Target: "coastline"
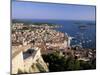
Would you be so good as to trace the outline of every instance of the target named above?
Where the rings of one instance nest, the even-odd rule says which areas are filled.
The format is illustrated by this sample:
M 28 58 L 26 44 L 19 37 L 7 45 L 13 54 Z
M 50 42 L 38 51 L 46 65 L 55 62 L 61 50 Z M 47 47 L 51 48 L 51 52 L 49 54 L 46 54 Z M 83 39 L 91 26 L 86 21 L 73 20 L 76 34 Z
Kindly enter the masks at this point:
M 46 62 L 46 60 L 43 56 L 48 55 L 46 56 L 51 55 L 54 53 L 54 56 L 57 52 L 58 54 L 58 56 L 62 56 L 66 61 L 71 55 L 71 58 L 77 60 L 78 62 L 82 61 L 87 62 L 91 62 L 93 59 L 93 62 L 96 58 L 96 50 L 94 49 L 89 48 L 87 49 L 82 47 L 78 45 L 77 45 L 73 47 L 71 45 L 71 40 L 72 40 L 71 36 L 70 36 L 66 33 L 61 32 L 55 29 L 60 28 L 59 26 L 51 26 L 47 24 L 35 25 L 24 25 L 24 23 L 14 23 L 12 26 L 12 48 L 13 46 L 12 51 L 12 63 L 14 64 L 13 67 L 14 69 L 14 65 L 18 66 L 18 63 L 17 65 L 15 59 L 17 59 L 20 61 L 21 61 L 22 65 L 25 64 L 27 64 L 25 66 L 29 65 L 27 69 L 28 73 L 29 73 L 29 69 L 31 66 L 33 64 L 34 66 L 35 62 L 38 62 L 34 59 L 37 59 L 35 55 L 39 54 L 39 60 L 40 60 L 44 63 L 42 63 L 41 67 L 43 67 L 42 65 L 45 65 L 44 70 L 45 72 L 49 72 L 49 70 L 51 70 L 46 63 L 48 63 L 50 66 L 50 63 Z M 32 55 L 30 54 L 31 52 L 29 52 L 29 55 L 28 52 L 31 48 L 32 52 Z M 23 69 L 26 69 L 23 65 L 22 71 L 24 71 Z M 33 61 L 30 60 L 34 60 L 34 63 L 31 62 Z M 36 51 L 34 54 L 34 50 Z M 32 64 L 28 64 L 26 63 L 30 63 Z M 25 58 L 27 59 L 22 59 Z M 36 72 L 38 71 L 37 69 Z M 15 57 L 19 57 L 17 58 Z M 19 60 L 18 58 L 20 58 Z M 94 66 L 93 68 L 95 68 Z M 17 69 L 16 67 L 15 69 Z M 16 72 L 15 70 L 14 72 Z M 26 62 L 23 62 L 24 61 Z

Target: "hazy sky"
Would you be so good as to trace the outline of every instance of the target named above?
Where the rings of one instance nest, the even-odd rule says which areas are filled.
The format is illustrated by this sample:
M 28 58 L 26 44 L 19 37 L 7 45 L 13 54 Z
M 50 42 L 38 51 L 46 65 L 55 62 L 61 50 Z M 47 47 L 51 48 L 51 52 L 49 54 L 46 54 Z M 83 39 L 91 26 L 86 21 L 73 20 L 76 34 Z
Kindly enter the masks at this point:
M 27 2 L 19 2 L 13 1 L 12 4 L 12 18 L 15 19 L 54 19 L 69 20 L 95 20 L 95 6 L 84 6 L 76 5 L 60 4 L 55 4 L 43 3 Z

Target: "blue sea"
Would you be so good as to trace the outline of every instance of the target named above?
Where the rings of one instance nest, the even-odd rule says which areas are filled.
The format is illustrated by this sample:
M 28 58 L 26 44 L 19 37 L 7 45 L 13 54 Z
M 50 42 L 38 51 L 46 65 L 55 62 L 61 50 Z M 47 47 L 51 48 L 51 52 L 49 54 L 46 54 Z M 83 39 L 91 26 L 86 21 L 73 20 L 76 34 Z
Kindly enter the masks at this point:
M 78 21 L 74 20 L 29 20 L 29 21 L 41 23 L 50 23 L 60 25 L 63 27 L 55 29 L 64 33 L 67 33 L 69 36 L 74 37 L 71 42 L 71 45 L 82 45 L 83 48 L 96 48 L 96 22 L 94 21 L 84 21 L 76 20 Z

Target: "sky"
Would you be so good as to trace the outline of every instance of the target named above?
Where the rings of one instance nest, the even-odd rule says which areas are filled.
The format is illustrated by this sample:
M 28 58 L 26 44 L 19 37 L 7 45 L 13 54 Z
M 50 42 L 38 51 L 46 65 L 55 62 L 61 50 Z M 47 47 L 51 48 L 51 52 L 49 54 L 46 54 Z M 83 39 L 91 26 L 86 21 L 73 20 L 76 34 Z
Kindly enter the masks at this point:
M 28 2 L 23 2 L 13 1 L 12 4 L 12 19 L 49 19 L 64 20 L 95 20 L 95 6 L 92 6 L 86 5 L 87 6 L 83 5 L 78 5 L 64 4 L 60 4 L 48 3 L 44 3 Z

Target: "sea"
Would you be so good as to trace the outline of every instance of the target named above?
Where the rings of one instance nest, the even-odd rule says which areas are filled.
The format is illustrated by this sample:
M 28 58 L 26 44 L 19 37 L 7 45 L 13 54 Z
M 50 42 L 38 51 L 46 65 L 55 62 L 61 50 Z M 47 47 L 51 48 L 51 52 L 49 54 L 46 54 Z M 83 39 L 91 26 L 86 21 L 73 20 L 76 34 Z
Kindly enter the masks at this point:
M 96 49 L 96 21 L 81 20 L 45 20 L 41 19 L 43 20 L 39 19 L 37 20 L 36 18 L 35 20 L 33 19 L 29 20 L 26 21 L 31 22 L 35 23 L 33 22 L 38 23 L 47 23 L 56 24 L 62 26 L 62 27 L 56 29 L 56 30 L 61 32 L 69 34 L 67 35 L 74 38 L 71 40 L 71 46 L 78 45 L 82 46 L 84 48 L 91 48 Z

